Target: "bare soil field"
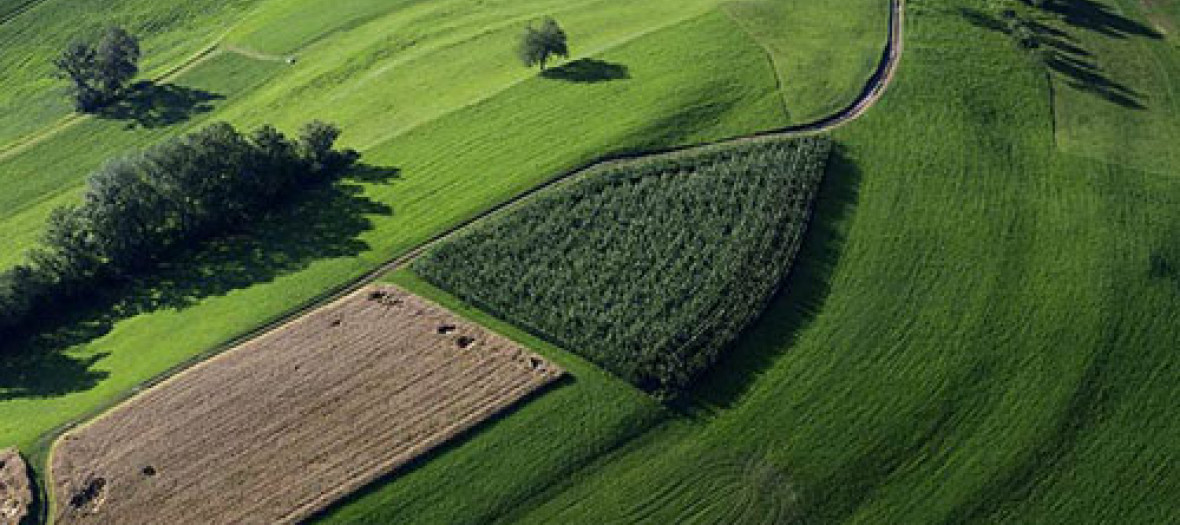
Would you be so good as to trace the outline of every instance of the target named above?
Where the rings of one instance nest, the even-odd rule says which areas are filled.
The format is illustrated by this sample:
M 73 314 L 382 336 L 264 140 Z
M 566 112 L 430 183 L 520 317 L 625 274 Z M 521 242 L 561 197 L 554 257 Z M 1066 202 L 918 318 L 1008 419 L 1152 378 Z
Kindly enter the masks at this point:
M 61 436 L 50 457 L 56 523 L 268 523 L 297 521 L 472 427 L 560 377 L 564 371 L 506 339 L 460 319 L 439 306 L 389 285 L 365 288 L 163 382 L 89 424 Z
M 0 450 L 0 525 L 17 525 L 26 514 L 32 498 L 26 465 L 15 448 Z

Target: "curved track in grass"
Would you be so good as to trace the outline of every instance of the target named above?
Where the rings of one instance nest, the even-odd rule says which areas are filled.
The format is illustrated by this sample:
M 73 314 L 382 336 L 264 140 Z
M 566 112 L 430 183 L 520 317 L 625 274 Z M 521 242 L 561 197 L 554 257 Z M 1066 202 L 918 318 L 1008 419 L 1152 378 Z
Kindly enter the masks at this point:
M 176 366 L 162 374 L 133 388 L 126 395 L 102 408 L 47 433 L 39 442 L 47 445 L 72 428 L 113 408 L 136 393 L 164 381 L 196 364 L 284 326 L 323 306 L 376 281 L 386 274 L 403 267 L 431 248 L 473 226 L 510 210 L 543 192 L 610 166 L 629 162 L 691 154 L 741 143 L 770 141 L 831 131 L 862 116 L 881 98 L 897 72 L 903 49 L 905 0 L 890 0 L 889 32 L 880 62 L 859 95 L 843 109 L 816 121 L 707 143 L 644 152 L 608 155 L 585 165 L 565 172 L 508 200 L 469 218 L 434 236 L 370 272 L 319 295 L 300 307 Z M 217 46 L 211 46 L 184 63 L 188 66 L 207 57 Z M 54 495 L 49 493 L 49 506 L 53 505 Z M 50 510 L 42 507 L 41 512 Z

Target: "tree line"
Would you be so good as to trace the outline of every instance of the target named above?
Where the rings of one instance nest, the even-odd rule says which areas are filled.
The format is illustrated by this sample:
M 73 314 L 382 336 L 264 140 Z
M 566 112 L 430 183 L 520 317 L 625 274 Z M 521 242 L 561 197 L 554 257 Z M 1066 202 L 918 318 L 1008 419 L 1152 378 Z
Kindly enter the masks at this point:
M 46 310 L 56 303 L 95 289 L 102 284 L 148 271 L 173 249 L 198 242 L 260 217 L 291 191 L 329 179 L 354 164 L 359 156 L 355 151 L 334 147 L 341 130 L 330 124 L 314 121 L 305 125 L 297 139 L 291 139 L 271 126 L 263 126 L 246 135 L 225 123 L 215 123 L 198 131 L 110 161 L 88 177 L 82 202 L 53 209 L 38 247 L 29 252 L 28 261 L 0 274 L 0 340 L 17 332 L 40 311 Z

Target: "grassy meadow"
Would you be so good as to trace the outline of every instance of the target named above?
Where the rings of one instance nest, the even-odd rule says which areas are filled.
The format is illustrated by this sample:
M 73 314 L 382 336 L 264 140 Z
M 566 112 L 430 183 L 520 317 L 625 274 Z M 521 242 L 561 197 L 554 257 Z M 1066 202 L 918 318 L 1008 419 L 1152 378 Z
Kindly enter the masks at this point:
M 907 0 L 906 46 L 900 72 L 885 98 L 862 118 L 841 129 L 809 232 L 783 292 L 683 405 L 664 406 L 570 353 L 482 313 L 404 271 L 388 278 L 542 352 L 572 373 L 569 380 L 334 508 L 321 521 L 341 523 L 1169 523 L 1180 499 L 1180 427 L 1172 400 L 1180 398 L 1180 187 L 1177 3 L 1164 0 L 1049 0 L 1031 16 L 1043 45 L 1040 57 L 1018 48 L 983 1 Z M 149 379 L 322 294 L 475 214 L 599 155 L 698 142 L 810 120 L 853 98 L 880 55 L 888 9 L 878 0 L 621 1 L 591 0 L 357 0 L 325 10 L 316 0 L 171 3 L 44 0 L 26 9 L 0 2 L 0 134 L 0 269 L 20 260 L 52 206 L 78 198 L 84 176 L 106 158 L 218 118 L 246 127 L 270 121 L 287 130 L 312 117 L 338 122 L 366 165 L 346 180 L 301 198 L 273 217 L 202 249 L 180 254 L 156 275 L 63 308 L 56 328 L 31 341 L 4 343 L 25 351 L 0 362 L 0 442 L 38 455 L 52 430 L 110 404 Z M 44 64 L 80 26 L 69 22 L 85 12 L 95 28 L 115 20 L 145 33 L 148 72 L 163 72 L 221 38 L 227 49 L 179 75 L 139 113 L 84 120 L 46 135 L 36 146 L 6 155 L 4 145 L 58 125 L 69 110 Z M 543 78 L 516 65 L 511 42 L 523 24 L 541 14 L 554 14 L 570 31 L 575 63 Z

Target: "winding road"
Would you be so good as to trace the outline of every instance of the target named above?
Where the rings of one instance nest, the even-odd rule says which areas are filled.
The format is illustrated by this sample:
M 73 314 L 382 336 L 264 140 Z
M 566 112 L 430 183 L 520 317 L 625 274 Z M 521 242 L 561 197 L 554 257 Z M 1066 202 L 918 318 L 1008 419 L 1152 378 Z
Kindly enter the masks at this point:
M 608 167 L 629 162 L 692 154 L 742 143 L 764 142 L 831 131 L 860 117 L 881 98 L 897 72 L 902 53 L 905 9 L 905 0 L 890 0 L 889 34 L 880 62 L 860 94 L 845 108 L 831 115 L 815 121 L 718 141 L 642 153 L 609 155 L 578 168 L 560 174 L 550 180 L 457 224 L 371 271 L 320 295 L 301 306 L 267 323 L 183 363 L 135 388 L 128 395 L 85 417 L 58 428 L 44 436 L 40 443 L 52 442 L 67 431 L 117 406 L 129 397 L 188 369 L 198 363 L 225 352 L 274 330 L 278 330 L 319 308 L 376 281 L 386 274 L 405 266 L 429 249 L 480 223 L 511 210 L 545 191 Z M 187 61 L 185 66 L 204 58 L 215 50 L 213 45 Z

